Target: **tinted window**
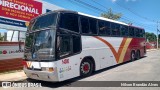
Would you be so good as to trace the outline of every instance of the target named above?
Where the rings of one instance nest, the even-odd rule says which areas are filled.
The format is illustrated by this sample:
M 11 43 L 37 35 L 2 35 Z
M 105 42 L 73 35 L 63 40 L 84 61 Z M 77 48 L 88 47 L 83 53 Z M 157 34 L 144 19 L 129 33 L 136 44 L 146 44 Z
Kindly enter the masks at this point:
M 140 31 L 139 33 L 140 29 L 136 28 L 135 29 L 135 35 L 136 37 L 140 37 Z
M 97 20 L 95 19 L 89 19 L 90 29 L 90 34 L 97 34 Z
M 81 17 L 80 21 L 81 19 L 81 27 L 82 33 L 89 33 L 89 22 L 88 18 L 82 17 Z
M 80 36 L 74 35 L 72 36 L 73 42 L 73 53 L 77 53 L 80 52 L 81 48 L 81 41 Z
M 59 51 L 60 49 L 59 56 L 62 57 L 68 55 L 71 53 L 71 40 L 70 36 L 66 35 L 68 36 L 63 35 L 61 36 L 60 37 L 60 44 Z M 58 39 L 58 38 L 57 37 L 57 39 Z
M 134 29 L 135 28 L 130 27 L 129 30 L 129 35 L 130 37 L 134 37 L 135 36 Z
M 64 13 L 66 14 L 61 14 L 60 23 L 60 27 L 66 29 L 76 32 L 79 32 L 78 21 L 78 16 L 74 14 L 68 14 Z
M 120 32 L 119 28 L 120 30 L 120 25 L 116 24 L 112 23 L 114 24 L 111 24 L 111 29 L 113 37 L 114 36 L 120 36 Z
M 105 28 L 106 32 L 106 35 L 110 35 L 111 31 L 110 33 L 110 23 L 109 22 L 105 22 L 105 26 L 106 30 Z
M 123 25 L 121 25 L 121 36 L 128 36 L 128 27 Z
M 72 55 L 81 51 L 81 39 L 80 35 L 77 35 L 70 32 L 68 33 L 63 32 L 65 30 L 58 30 L 62 32 L 64 33 L 58 33 L 57 40 L 57 52 L 58 50 L 57 54 L 58 52 L 58 57 L 61 58 L 66 57 L 64 56 Z
M 102 35 L 108 35 L 106 36 L 110 35 L 110 23 L 105 21 L 99 21 L 99 34 Z
M 143 29 L 139 29 L 140 38 L 141 37 L 145 37 L 145 33 Z
M 48 14 L 40 17 L 38 18 L 34 21 L 33 20 L 29 26 L 31 29 L 32 25 L 33 25 L 32 31 L 33 30 L 39 29 L 43 28 L 48 27 L 52 25 L 56 25 L 57 14 L 55 13 L 51 13 L 53 14 Z M 34 22 L 36 24 L 33 24 Z
M 99 29 L 99 34 L 102 35 L 106 35 L 106 30 L 105 23 L 103 21 L 99 21 L 98 23 Z

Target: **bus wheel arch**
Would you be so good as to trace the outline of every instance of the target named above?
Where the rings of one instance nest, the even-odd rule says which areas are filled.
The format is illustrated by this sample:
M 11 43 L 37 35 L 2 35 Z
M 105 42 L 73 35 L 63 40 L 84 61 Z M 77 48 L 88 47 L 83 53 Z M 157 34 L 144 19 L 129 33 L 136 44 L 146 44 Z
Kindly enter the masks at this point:
M 95 72 L 95 62 L 93 58 L 94 57 L 88 56 L 86 57 L 84 57 L 81 62 L 80 65 L 80 76 L 87 76 L 91 75 L 94 70 Z M 84 71 L 84 69 L 87 65 L 87 68 L 89 65 L 90 69 L 89 67 L 89 72 L 88 73 L 84 73 L 83 69 Z M 86 66 L 85 66 L 85 65 L 86 65 Z

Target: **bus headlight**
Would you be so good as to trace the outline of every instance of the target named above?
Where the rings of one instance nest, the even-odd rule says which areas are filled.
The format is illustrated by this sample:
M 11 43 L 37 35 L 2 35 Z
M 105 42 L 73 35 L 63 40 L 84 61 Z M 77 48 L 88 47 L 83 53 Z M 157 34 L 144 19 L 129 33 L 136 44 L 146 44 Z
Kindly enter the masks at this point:
M 52 67 L 43 67 L 41 68 L 43 72 L 44 71 L 54 72 L 54 68 Z

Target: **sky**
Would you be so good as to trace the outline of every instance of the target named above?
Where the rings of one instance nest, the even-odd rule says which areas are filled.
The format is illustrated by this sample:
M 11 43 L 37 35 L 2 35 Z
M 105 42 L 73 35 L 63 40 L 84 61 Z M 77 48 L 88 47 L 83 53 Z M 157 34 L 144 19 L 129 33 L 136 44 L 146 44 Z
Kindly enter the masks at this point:
M 122 13 L 122 17 L 119 21 L 125 22 L 128 23 L 132 22 L 134 26 L 142 27 L 143 28 L 148 32 L 152 32 L 156 34 L 157 32 L 157 21 L 159 21 L 160 23 L 160 5 L 160 0 L 42 0 L 53 4 L 54 4 L 63 8 L 80 12 L 88 14 L 95 16 L 100 16 L 100 14 L 106 11 L 106 13 L 109 8 L 112 8 L 113 12 L 116 13 Z M 87 3 L 87 5 L 81 4 L 84 3 L 82 2 Z M 159 25 L 160 27 L 160 24 Z
M 144 28 L 146 31 L 147 32 L 152 32 L 156 34 L 157 34 L 157 21 L 159 21 L 160 23 L 160 9 L 159 11 L 160 5 L 160 0 L 42 0 L 48 2 L 66 9 L 72 10 L 88 14 L 95 16 L 100 16 L 100 14 L 106 11 L 107 12 L 109 8 L 112 8 L 113 12 L 116 13 L 122 13 L 122 17 L 119 21 L 125 22 L 128 23 L 133 23 L 134 26 L 136 26 Z M 5 30 L 1 30 L 1 32 L 5 32 Z M 85 6 L 84 4 L 85 2 Z M 160 27 L 160 24 L 159 25 Z

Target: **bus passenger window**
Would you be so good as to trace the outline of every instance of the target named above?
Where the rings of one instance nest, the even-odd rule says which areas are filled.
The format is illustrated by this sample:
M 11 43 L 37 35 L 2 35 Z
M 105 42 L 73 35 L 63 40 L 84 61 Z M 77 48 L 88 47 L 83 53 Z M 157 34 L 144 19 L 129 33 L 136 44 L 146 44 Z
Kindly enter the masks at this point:
M 134 29 L 135 28 L 130 27 L 129 30 L 129 37 L 134 37 L 135 36 Z
M 110 23 L 109 22 L 105 22 L 105 27 L 106 35 L 110 36 L 108 35 L 110 35 Z
M 136 37 L 140 37 L 140 34 L 139 29 L 135 28 L 135 35 Z
M 78 20 L 78 16 L 74 14 L 70 14 L 66 13 L 68 14 L 61 14 L 60 21 L 60 27 L 66 29 L 70 30 L 74 32 L 79 32 Z
M 102 35 L 108 35 L 106 36 L 110 35 L 110 23 L 109 22 L 99 21 L 99 25 L 98 23 L 99 27 L 99 34 Z
M 80 52 L 81 48 L 81 40 L 80 36 L 74 35 L 72 36 L 73 40 L 73 53 L 77 53 Z
M 90 33 L 93 34 L 97 34 L 97 21 L 94 19 L 89 19 L 90 29 Z
M 111 24 L 112 36 L 120 36 L 120 31 L 119 28 L 120 30 L 120 25 L 116 24 Z
M 89 23 L 88 18 L 82 17 L 81 17 L 80 21 L 81 19 L 81 27 L 82 33 L 87 34 L 89 33 Z
M 103 21 L 99 21 L 98 23 L 99 27 L 99 34 L 101 35 L 105 35 L 106 34 L 106 30 L 105 23 Z
M 59 56 L 62 57 L 68 55 L 71 53 L 71 41 L 70 43 L 71 39 L 70 36 L 66 35 L 67 36 L 63 35 L 61 36 L 60 37 L 60 44 L 59 51 L 60 49 Z
M 140 38 L 141 37 L 145 37 L 145 33 L 143 29 L 139 29 Z
M 121 30 L 120 28 L 121 34 L 121 36 L 128 36 L 128 27 L 123 25 L 120 26 Z

